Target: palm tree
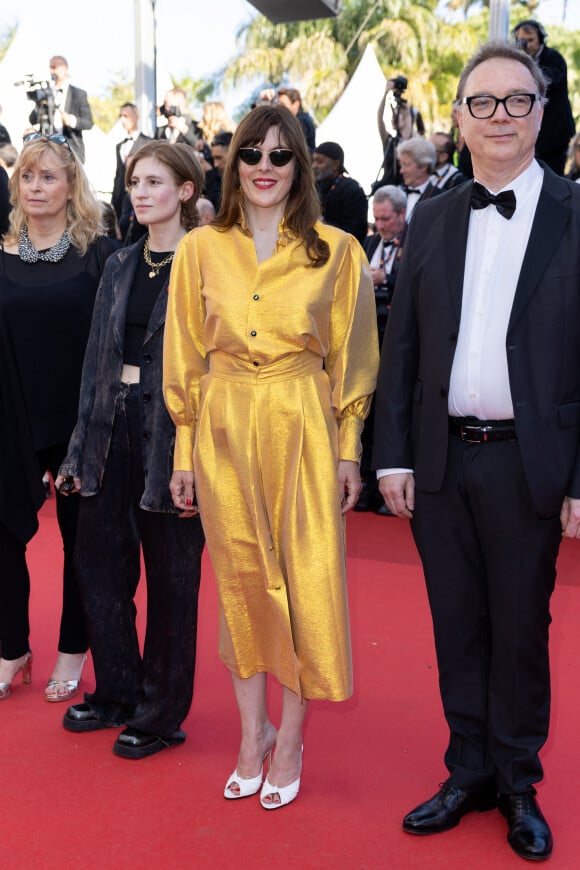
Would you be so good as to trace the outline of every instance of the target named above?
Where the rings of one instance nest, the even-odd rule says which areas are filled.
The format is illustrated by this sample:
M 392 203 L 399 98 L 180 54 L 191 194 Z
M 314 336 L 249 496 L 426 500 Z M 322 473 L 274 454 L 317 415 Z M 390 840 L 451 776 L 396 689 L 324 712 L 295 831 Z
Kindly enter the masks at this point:
M 258 16 L 240 30 L 237 38 L 244 44 L 241 53 L 223 72 L 224 87 L 247 85 L 278 85 L 283 79 L 299 85 L 304 101 L 321 121 L 340 95 L 358 63 L 367 44 L 372 43 L 386 74 L 394 69 L 407 75 L 411 83 L 410 96 L 428 118 L 438 116 L 440 103 L 450 103 L 452 89 L 446 78 L 454 79 L 474 45 L 474 39 L 463 25 L 451 26 L 435 15 L 438 0 L 346 0 L 343 10 L 337 18 L 286 24 L 274 24 L 263 16 Z M 434 60 L 438 78 L 433 77 Z M 443 72 L 444 65 L 450 69 L 449 74 Z

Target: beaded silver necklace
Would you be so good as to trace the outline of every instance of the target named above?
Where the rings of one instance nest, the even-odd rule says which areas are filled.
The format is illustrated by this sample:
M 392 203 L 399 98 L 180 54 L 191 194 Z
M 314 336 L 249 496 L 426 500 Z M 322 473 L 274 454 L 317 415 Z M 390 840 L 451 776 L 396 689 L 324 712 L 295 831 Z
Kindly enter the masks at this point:
M 58 241 L 51 248 L 39 252 L 30 241 L 26 224 L 21 230 L 18 241 L 18 253 L 21 260 L 28 263 L 34 263 L 40 260 L 43 261 L 56 263 L 63 259 L 70 247 L 71 243 L 68 227 Z

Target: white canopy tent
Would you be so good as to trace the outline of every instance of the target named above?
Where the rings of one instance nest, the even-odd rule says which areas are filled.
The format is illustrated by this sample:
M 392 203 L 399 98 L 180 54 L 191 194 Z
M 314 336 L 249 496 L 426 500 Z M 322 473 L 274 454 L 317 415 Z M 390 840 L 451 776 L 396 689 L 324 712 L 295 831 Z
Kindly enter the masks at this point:
M 318 127 L 316 133 L 316 142 L 334 141 L 341 145 L 345 153 L 345 164 L 349 174 L 358 181 L 367 193 L 378 174 L 382 164 L 382 146 L 377 124 L 377 109 L 385 91 L 386 78 L 379 65 L 373 47 L 369 45 L 345 90 L 326 118 Z

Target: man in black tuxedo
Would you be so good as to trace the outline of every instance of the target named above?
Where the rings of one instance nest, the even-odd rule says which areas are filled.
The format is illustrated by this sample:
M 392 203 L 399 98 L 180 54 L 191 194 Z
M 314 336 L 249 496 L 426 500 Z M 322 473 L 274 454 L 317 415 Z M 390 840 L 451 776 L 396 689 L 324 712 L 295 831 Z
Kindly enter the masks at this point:
M 461 184 L 469 179 L 458 170 L 453 161 L 456 150 L 456 147 L 451 134 L 440 131 L 431 134 L 430 141 L 434 145 L 436 152 L 436 163 L 435 168 L 430 178 L 431 183 L 441 191 L 448 190 Z
M 399 188 L 393 185 L 386 185 L 375 190 L 372 203 L 374 224 L 376 232 L 363 239 L 363 246 L 369 262 L 374 289 L 379 343 L 379 349 L 382 345 L 392 298 L 402 255 L 404 235 L 406 227 L 406 194 Z M 363 486 L 354 510 L 358 512 L 373 511 L 380 515 L 389 516 L 390 512 L 379 492 L 376 476 L 372 468 L 375 400 L 373 396 L 370 410 L 365 422 L 361 438 L 362 452 L 360 467 Z
M 543 161 L 558 174 L 563 175 L 566 161 L 569 142 L 575 131 L 574 121 L 568 93 L 567 66 L 565 59 L 556 49 L 550 48 L 545 44 L 547 35 L 541 24 L 535 20 L 529 19 L 518 23 L 512 32 L 518 44 L 539 66 L 548 81 L 547 100 L 542 123 L 536 145 L 535 153 L 537 158 Z
M 90 130 L 93 126 L 93 119 L 86 92 L 70 84 L 68 61 L 63 56 L 55 55 L 50 60 L 49 64 L 54 94 L 54 112 L 53 125 L 55 133 L 62 133 L 67 139 L 71 147 L 84 164 L 85 158 L 85 148 L 82 134 L 83 130 Z M 30 115 L 30 121 L 33 125 L 38 123 L 38 114 L 34 109 Z
M 134 153 L 151 139 L 139 130 L 139 114 L 137 106 L 133 103 L 128 102 L 121 106 L 119 112 L 119 118 L 126 135 L 124 139 L 116 145 L 116 170 L 111 201 L 119 220 L 122 217 L 124 199 L 127 195 L 125 184 L 125 168 L 128 157 Z
M 453 828 L 467 812 L 498 806 L 508 822 L 510 846 L 523 858 L 542 860 L 552 853 L 552 835 L 536 801 L 534 784 L 543 778 L 538 754 L 548 735 L 550 700 L 548 648 L 549 608 L 561 536 L 580 537 L 580 186 L 561 178 L 533 158 L 542 116 L 547 83 L 537 63 L 513 45 L 491 42 L 470 60 L 458 82 L 459 124 L 472 155 L 475 179 L 417 207 L 409 229 L 384 341 L 376 400 L 374 463 L 385 502 L 396 516 L 409 518 L 423 565 L 434 626 L 442 701 L 451 736 L 444 758 L 450 776 L 437 794 L 404 817 L 403 830 L 422 835 Z
M 399 165 L 399 170 L 404 182 L 402 188 L 407 197 L 406 218 L 407 224 L 416 205 L 439 194 L 440 190 L 431 182 L 430 177 L 436 166 L 436 149 L 433 143 L 420 137 L 413 137 L 402 142 L 397 146 L 396 153 Z

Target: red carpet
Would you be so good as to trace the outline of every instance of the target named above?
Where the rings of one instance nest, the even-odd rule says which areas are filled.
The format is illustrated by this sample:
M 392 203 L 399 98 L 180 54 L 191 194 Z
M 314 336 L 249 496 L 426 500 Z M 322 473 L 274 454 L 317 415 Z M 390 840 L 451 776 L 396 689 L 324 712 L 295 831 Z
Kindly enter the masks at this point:
M 213 578 L 207 560 L 203 574 L 195 699 L 185 726 L 188 736 L 186 744 L 137 763 L 117 758 L 110 752 L 116 731 L 71 735 L 59 726 L 65 706 L 45 704 L 42 693 L 56 653 L 60 563 L 53 498 L 44 506 L 40 531 L 29 548 L 32 579 L 31 642 L 34 652 L 33 685 L 25 688 L 17 681 L 13 696 L 2 704 L 0 866 L 3 870 L 101 868 L 244 868 L 347 868 L 353 870 L 384 868 L 521 868 L 525 866 L 506 844 L 506 824 L 497 812 L 469 815 L 456 830 L 434 837 L 413 837 L 400 832 L 402 815 L 434 792 L 446 775 L 441 760 L 446 734 L 439 701 L 429 614 L 418 562 L 406 522 L 364 514 L 351 515 L 348 522 L 351 607 L 355 670 L 355 695 L 346 705 L 313 704 L 306 727 L 302 790 L 296 803 L 275 813 L 263 811 L 256 798 L 226 803 L 222 788 L 236 760 L 239 727 L 228 674 L 216 656 L 217 610 Z M 578 866 L 580 754 L 577 749 L 578 679 L 580 648 L 580 544 L 563 542 L 557 591 L 554 597 L 552 646 L 554 697 L 551 737 L 543 755 L 547 775 L 540 792 L 541 805 L 552 825 L 556 845 L 549 867 L 570 870 Z M 92 688 L 92 671 L 88 664 L 82 685 Z

